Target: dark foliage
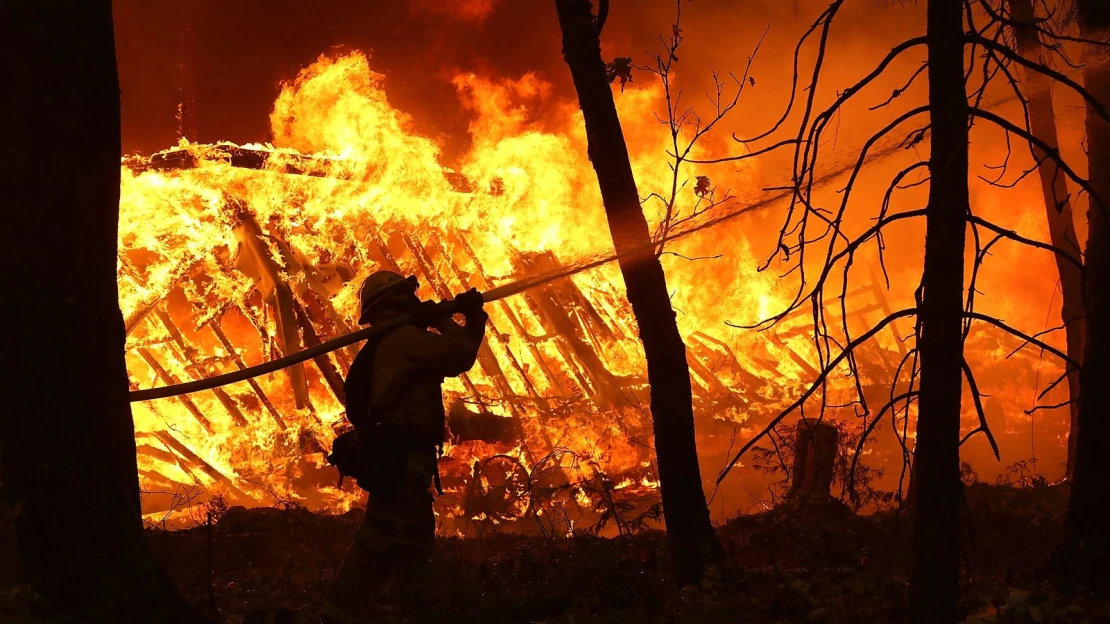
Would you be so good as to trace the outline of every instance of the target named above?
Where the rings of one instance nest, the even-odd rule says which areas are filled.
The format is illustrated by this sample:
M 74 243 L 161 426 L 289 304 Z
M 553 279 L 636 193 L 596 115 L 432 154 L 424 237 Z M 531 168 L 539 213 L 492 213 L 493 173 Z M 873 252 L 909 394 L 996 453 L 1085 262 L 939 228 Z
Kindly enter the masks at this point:
M 429 587 L 412 601 L 409 622 L 505 623 L 534 622 L 890 622 L 904 620 L 910 529 L 908 516 L 892 512 L 858 517 L 839 507 L 815 507 L 736 518 L 718 530 L 730 561 L 723 574 L 707 576 L 700 585 L 675 591 L 662 534 L 653 531 L 622 540 L 592 538 L 548 539 L 496 534 L 482 539 L 440 539 Z M 226 623 L 239 623 L 249 613 L 273 615 L 287 609 L 296 624 L 316 623 L 322 596 L 360 519 L 358 511 L 340 516 L 315 515 L 301 509 L 231 509 L 214 525 L 173 532 L 147 531 L 151 542 L 188 598 Z M 1019 488 L 974 483 L 965 489 L 969 512 L 963 525 L 965 565 L 961 577 L 961 613 L 977 624 L 1032 622 L 1096 622 L 1110 619 L 1110 587 L 1080 582 L 1057 583 L 1046 572 L 1062 526 L 1066 489 L 1057 487 Z M 0 596 L 0 621 L 39 622 L 19 616 L 27 595 L 19 588 Z M 0 579 L 8 578 L 10 559 L 0 550 Z

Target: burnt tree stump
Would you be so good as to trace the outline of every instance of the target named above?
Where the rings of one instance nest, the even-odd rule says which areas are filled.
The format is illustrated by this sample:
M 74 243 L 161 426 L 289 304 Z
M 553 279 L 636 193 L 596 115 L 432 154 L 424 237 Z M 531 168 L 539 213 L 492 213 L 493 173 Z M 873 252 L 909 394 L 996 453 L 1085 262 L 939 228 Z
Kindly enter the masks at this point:
M 799 499 L 804 500 L 811 497 L 830 498 L 839 433 L 836 427 L 830 424 L 808 419 L 802 419 L 797 426 L 794 448 L 795 452 L 791 487 L 787 495 L 787 501 Z

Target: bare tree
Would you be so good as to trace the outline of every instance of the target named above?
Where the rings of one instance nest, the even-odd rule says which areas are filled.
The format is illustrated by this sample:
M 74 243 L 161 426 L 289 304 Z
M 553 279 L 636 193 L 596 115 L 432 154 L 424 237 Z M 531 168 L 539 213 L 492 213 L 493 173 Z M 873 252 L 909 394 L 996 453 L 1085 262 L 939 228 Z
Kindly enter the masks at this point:
M 913 560 L 910 585 L 910 621 L 928 624 L 959 621 L 959 520 L 961 489 L 959 466 L 960 423 L 963 376 L 963 301 L 966 219 L 970 212 L 968 178 L 968 142 L 969 110 L 964 79 L 964 39 L 963 2 L 959 0 L 930 0 L 927 9 L 927 37 L 931 147 L 928 167 L 931 179 L 926 215 L 925 255 L 918 307 L 921 372 L 919 412 L 913 470 Z
M 136 452 L 124 357 L 124 331 L 116 284 L 117 225 L 120 184 L 120 104 L 110 1 L 12 2 L 0 4 L 0 72 L 5 77 L 0 99 L 0 206 L 3 212 L 2 249 L 20 264 L 2 272 L 0 292 L 8 333 L 0 343 L 0 460 L 4 496 L 13 510 L 17 542 L 26 579 L 49 606 L 86 622 L 202 621 L 184 602 L 142 535 Z
M 609 4 L 604 0 L 595 19 L 590 0 L 555 0 L 555 5 L 563 36 L 563 54 L 571 72 L 585 120 L 589 156 L 597 174 L 602 197 L 629 300 L 637 323 L 647 362 L 651 407 L 665 521 L 677 582 L 684 584 L 698 581 L 707 565 L 718 564 L 724 554 L 709 518 L 696 450 L 691 385 L 685 346 L 680 335 L 661 263 L 653 248 L 651 234 L 643 212 L 600 47 L 600 35 Z
M 1088 215 L 1089 232 L 1086 247 L 1084 301 L 1087 314 L 1087 333 L 1080 379 L 1079 411 L 1075 461 L 1066 520 L 1069 546 L 1083 564 L 1081 568 L 1105 574 L 1107 558 L 1110 554 L 1110 466 L 1110 454 L 1110 378 L 1110 237 L 1107 202 L 1110 197 L 1110 118 L 1105 111 L 1110 102 L 1110 4 L 1102 0 L 1076 0 L 1076 14 L 1086 49 L 1083 74 L 1085 86 L 1091 97 L 1087 99 L 1087 143 L 1091 197 Z
M 1044 198 L 1050 243 L 1055 247 L 1068 250 L 1079 257 L 1079 245 L 1075 228 L 1071 197 L 1068 191 L 1065 175 L 1043 149 L 1033 144 L 1031 150 L 1035 160 Z M 1066 354 L 1081 365 L 1085 330 L 1082 268 L 1057 255 L 1056 259 L 1062 301 L 1061 318 L 1066 338 Z M 1026 67 L 1019 67 L 1030 131 L 1052 150 L 1059 148 L 1052 98 L 1052 78 Z M 1010 0 L 1009 7 L 1013 23 L 1014 51 L 1043 66 L 1049 63 L 1048 54 L 1036 25 L 1046 19 L 1036 17 L 1032 0 Z M 1071 422 L 1068 441 L 1067 476 L 1073 473 L 1079 405 L 1079 369 L 1072 369 L 1067 376 Z
M 976 309 L 977 279 L 992 247 L 1005 241 L 1049 252 L 1076 269 L 1083 265 L 1073 251 L 1022 236 L 974 213 L 968 198 L 968 126 L 985 122 L 1033 149 L 1038 161 L 1046 159 L 1084 193 L 1093 194 L 1093 186 L 1032 130 L 1026 106 L 1023 123 L 1015 123 L 993 111 L 987 88 L 999 80 L 1024 105 L 1015 68 L 1033 72 L 1082 95 L 1100 119 L 1110 119 L 1096 97 L 1042 60 L 1027 58 L 1005 44 L 1004 35 L 1017 25 L 1001 8 L 1002 0 L 929 0 L 925 34 L 899 43 L 857 82 L 839 90 L 833 103 L 820 111 L 815 105 L 831 27 L 844 1 L 834 1 L 803 36 L 795 52 L 795 78 L 785 113 L 766 133 L 736 140 L 749 144 L 771 138 L 797 108 L 800 121 L 796 137 L 715 162 L 737 161 L 790 145 L 794 151 L 786 219 L 766 268 L 779 258 L 798 282 L 794 298 L 781 311 L 752 327 L 775 324 L 808 303 L 813 315 L 813 344 L 819 360 L 818 374 L 810 386 L 741 448 L 718 477 L 719 484 L 741 457 L 789 415 L 797 413 L 817 424 L 826 415 L 829 376 L 845 368 L 856 383 L 855 407 L 864 427 L 852 460 L 853 470 L 873 430 L 887 415 L 903 449 L 904 466 L 898 493 L 900 498 L 907 468 L 912 466 L 911 500 L 915 531 L 909 619 L 920 622 L 955 622 L 959 616 L 959 447 L 974 435 L 983 433 L 998 458 L 999 451 L 989 425 L 973 370 L 962 351 L 973 324 L 983 324 L 1016 337 L 1064 361 L 1066 372 L 1038 397 L 1038 401 L 1079 366 L 1075 359 L 1041 340 L 1042 334 L 1030 335 Z M 854 261 L 865 244 L 875 241 L 880 264 L 885 269 L 884 231 L 894 223 L 925 218 L 925 261 L 914 307 L 892 312 L 861 334 L 850 332 L 846 300 Z M 849 168 L 819 169 L 819 157 L 838 116 L 849 102 L 858 101 L 899 58 L 924 48 L 928 60 L 870 110 L 904 107 L 886 125 L 866 138 Z M 916 319 L 912 343 L 894 372 L 888 400 L 877 408 L 867 404 L 854 351 L 896 321 L 910 316 Z M 872 225 L 855 234 L 844 220 L 865 164 L 902 149 L 927 142 L 931 145 L 929 159 L 912 162 L 893 176 Z M 901 190 L 929 183 L 927 207 L 899 210 L 894 199 Z M 905 105 L 903 96 L 922 74 L 928 74 L 929 102 L 923 106 Z M 962 386 L 966 383 L 979 424 L 960 436 Z M 838 199 L 830 206 L 821 205 L 813 192 L 831 178 L 843 181 Z M 805 82 L 798 79 L 803 46 L 817 39 L 813 70 Z M 1058 43 L 1067 39 L 1038 24 L 1033 27 L 1052 53 L 1063 57 Z M 964 251 L 969 236 L 975 253 L 965 285 Z M 911 407 L 917 405 L 916 444 L 910 445 Z M 1008 158 L 993 182 L 1002 187 L 1014 185 L 1003 180 L 1009 173 Z
M 708 175 L 690 177 L 686 172 L 696 161 L 691 155 L 701 141 L 712 133 L 738 105 L 746 85 L 755 83 L 750 74 L 751 66 L 762 43 L 762 38 L 757 43 L 742 75 L 717 70 L 712 72 L 713 89 L 704 92 L 711 111 L 703 116 L 689 101 L 684 90 L 674 84 L 674 69 L 678 62 L 678 53 L 685 39 L 682 27 L 682 0 L 676 0 L 676 13 L 669 37 L 659 37 L 664 46 L 662 52 L 651 54 L 644 65 L 634 64 L 630 58 L 618 58 L 606 66 L 610 83 L 620 78 L 622 93 L 626 82 L 631 81 L 631 69 L 649 73 L 657 79 L 663 91 L 666 109 L 665 116 L 656 114 L 657 121 L 667 127 L 670 143 L 667 149 L 670 184 L 668 188 L 650 193 L 645 200 L 645 205 L 653 204 L 661 208 L 659 223 L 653 236 L 658 243 L 657 254 L 663 254 L 666 245 L 686 225 L 695 222 L 698 218 L 735 199 L 730 189 L 718 190 Z M 686 211 L 682 210 L 679 193 L 687 188 L 691 181 L 695 182 L 692 192 L 696 199 Z

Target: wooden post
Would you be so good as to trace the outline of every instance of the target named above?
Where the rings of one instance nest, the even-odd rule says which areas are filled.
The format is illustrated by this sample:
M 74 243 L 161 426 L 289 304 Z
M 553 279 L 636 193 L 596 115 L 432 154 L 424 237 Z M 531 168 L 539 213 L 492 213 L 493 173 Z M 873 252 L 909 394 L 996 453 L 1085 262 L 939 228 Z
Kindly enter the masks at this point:
M 284 356 L 302 349 L 301 337 L 294 309 L 294 295 L 282 276 L 282 270 L 273 257 L 264 239 L 265 234 L 255 217 L 243 202 L 229 201 L 229 206 L 238 222 L 232 229 L 241 246 L 236 262 L 236 268 L 252 279 L 267 305 L 272 307 L 275 324 L 277 343 Z M 297 364 L 286 369 L 295 400 L 298 409 L 311 408 L 305 364 Z
M 540 417 L 540 430 L 550 452 L 554 447 L 547 433 L 546 422 L 553 416 L 547 400 L 537 390 L 510 347 L 509 341 L 505 334 L 499 331 L 492 317 L 487 321 L 489 330 L 486 335 L 491 335 L 502 347 L 505 357 L 522 380 L 526 391 L 539 409 Z M 435 250 L 442 256 L 463 289 L 475 285 L 486 289 L 488 284 L 484 274 L 470 275 L 463 272 L 437 235 L 433 232 L 428 236 L 427 244 Z M 478 284 L 473 284 L 472 277 L 478 277 Z M 503 375 L 505 384 L 509 386 L 508 377 Z
M 567 312 L 570 308 L 560 295 L 577 291 L 568 280 L 563 280 L 524 294 L 525 299 L 548 332 L 556 336 L 557 347 L 569 366 L 579 365 L 587 378 L 581 384 L 601 407 L 626 405 L 627 397 L 621 390 L 621 381 L 612 374 L 583 335 L 582 328 Z M 522 273 L 541 273 L 559 266 L 551 257 L 543 254 L 530 254 L 520 253 L 515 256 L 513 264 Z
M 834 466 L 839 436 L 839 430 L 831 424 L 810 419 L 802 419 L 797 426 L 795 441 L 795 453 L 791 488 L 787 496 L 788 500 L 803 498 L 817 497 L 822 499 L 831 497 L 831 485 L 834 474 Z
M 342 405 L 345 401 L 345 392 L 343 386 L 344 382 L 343 377 L 328 355 L 324 354 L 313 358 L 313 360 L 326 383 L 334 395 Z M 294 295 L 292 302 L 292 306 L 297 324 L 301 329 L 301 335 L 306 349 L 322 343 L 307 312 Z
M 240 371 L 247 368 L 246 364 L 220 325 L 223 317 L 223 312 L 211 320 L 208 325 L 229 355 Z M 252 378 L 246 381 L 257 395 L 260 401 L 273 418 L 281 430 L 285 430 L 287 426 L 282 417 L 256 380 Z
M 144 347 L 139 349 L 138 353 L 147 364 L 166 385 L 175 385 L 181 383 L 180 379 L 161 365 L 150 350 Z M 195 404 L 187 394 L 176 397 L 203 427 L 208 433 L 212 434 L 216 433 L 211 423 Z
M 501 394 L 500 398 L 506 402 L 512 415 L 519 419 L 522 415 L 521 407 L 514 398 L 516 394 L 487 340 L 481 342 L 477 359 L 482 372 L 492 383 L 495 389 Z M 445 300 L 451 298 L 453 294 L 444 276 L 437 268 L 433 259 L 425 245 L 407 234 L 402 234 L 402 238 L 418 265 L 433 287 L 439 297 Z M 487 320 L 492 334 L 497 334 L 496 328 L 492 326 L 492 322 Z M 445 262 L 450 265 L 450 260 L 443 251 L 442 255 Z M 470 285 L 462 281 L 463 288 Z
M 502 311 L 519 335 L 551 387 L 558 395 L 566 395 L 567 392 L 550 366 L 547 359 L 537 346 L 535 337 L 530 334 L 516 314 L 508 301 L 504 299 L 498 302 Z M 472 248 L 463 236 L 453 236 L 452 241 L 461 247 L 477 269 L 487 287 L 492 285 L 490 280 L 487 276 L 480 260 Z
M 177 345 L 181 356 L 187 360 L 204 375 L 216 374 L 214 370 L 200 362 L 195 356 L 195 349 L 190 348 L 169 313 L 159 307 L 154 311 L 171 337 L 172 343 Z M 213 388 L 213 393 L 237 425 L 246 426 L 248 422 L 239 409 L 235 401 L 221 388 Z
M 148 315 L 168 296 L 172 289 L 168 289 L 152 296 L 138 305 L 125 320 L 125 336 L 129 334 L 145 320 Z M 167 283 L 176 284 L 183 280 L 200 263 L 197 261 L 183 263 L 178 266 Z M 145 280 L 140 279 L 138 273 L 127 259 L 125 255 L 117 253 L 117 257 L 125 269 L 125 273 L 141 286 L 146 286 Z

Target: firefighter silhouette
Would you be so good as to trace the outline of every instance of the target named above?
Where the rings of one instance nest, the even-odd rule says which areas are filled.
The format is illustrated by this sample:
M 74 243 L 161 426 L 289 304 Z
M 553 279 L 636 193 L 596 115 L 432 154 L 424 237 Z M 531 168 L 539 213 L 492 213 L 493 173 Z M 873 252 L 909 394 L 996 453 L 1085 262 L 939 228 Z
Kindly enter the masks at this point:
M 350 368 L 345 384 L 347 418 L 354 427 L 342 449 L 338 438 L 332 455 L 347 455 L 336 462 L 342 473 L 356 476 L 359 486 L 369 492 L 369 500 L 363 521 L 341 565 L 324 604 L 324 623 L 361 622 L 423 579 L 433 548 L 435 529 L 431 484 L 438 488 L 437 453 L 443 442 L 445 419 L 441 386 L 444 378 L 461 375 L 474 365 L 484 333 L 487 318 L 481 294 L 473 289 L 456 297 L 451 306 L 421 301 L 416 294 L 418 283 L 414 276 L 406 278 L 389 271 L 379 271 L 367 277 L 360 290 L 360 324 L 378 324 L 407 315 L 411 320 L 364 346 Z M 466 326 L 461 326 L 451 318 L 451 312 L 462 313 Z M 343 459 L 355 468 L 344 468 Z

